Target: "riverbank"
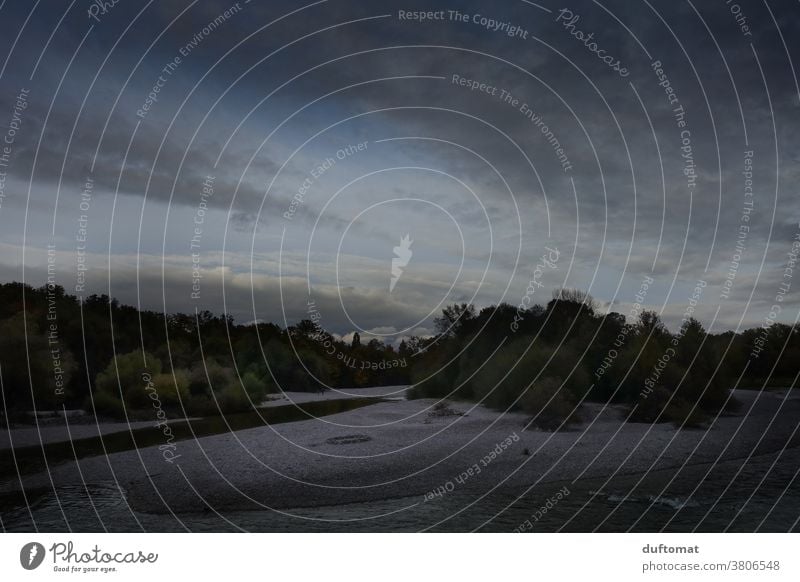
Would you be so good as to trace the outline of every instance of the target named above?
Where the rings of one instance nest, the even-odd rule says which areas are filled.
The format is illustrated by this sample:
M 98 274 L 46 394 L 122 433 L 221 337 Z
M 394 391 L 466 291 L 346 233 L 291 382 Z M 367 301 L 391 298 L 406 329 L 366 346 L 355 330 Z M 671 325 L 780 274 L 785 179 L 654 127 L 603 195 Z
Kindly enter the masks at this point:
M 707 429 L 677 430 L 670 424 L 650 425 L 623 422 L 623 409 L 590 404 L 583 411 L 584 424 L 567 431 L 554 433 L 524 430 L 528 417 L 518 413 L 502 414 L 462 402 L 450 406 L 457 414 L 433 414 L 434 400 L 386 401 L 322 418 L 254 428 L 177 442 L 174 462 L 166 462 L 157 445 L 63 464 L 21 479 L 26 490 L 59 486 L 77 487 L 87 483 L 119 482 L 133 510 L 158 514 L 302 508 L 372 502 L 402 498 L 412 505 L 435 503 L 449 495 L 474 496 L 525 491 L 530 485 L 595 480 L 600 488 L 605 478 L 741 459 L 751 455 L 763 455 L 798 445 L 797 420 L 800 416 L 800 399 L 793 393 L 736 390 L 734 395 L 743 405 L 738 413 L 718 419 Z M 7 493 L 20 489 L 19 481 L 6 481 L 0 491 Z
M 134 420 L 128 423 L 117 421 L 97 421 L 93 415 L 71 415 L 66 419 L 62 416 L 48 418 L 40 422 L 38 426 L 32 422 L 27 425 L 16 425 L 8 429 L 0 429 L 0 450 L 66 442 L 152 427 L 153 420 Z M 262 403 L 258 408 L 271 408 L 289 405 L 299 405 L 312 402 L 359 398 L 402 398 L 405 390 L 405 386 L 387 386 L 345 390 L 329 390 L 323 393 L 299 392 L 290 392 L 271 396 L 269 400 Z M 163 422 L 167 424 L 182 423 L 191 420 L 201 420 L 195 416 L 187 418 L 171 418 Z M 141 417 L 143 411 L 137 411 L 137 417 Z

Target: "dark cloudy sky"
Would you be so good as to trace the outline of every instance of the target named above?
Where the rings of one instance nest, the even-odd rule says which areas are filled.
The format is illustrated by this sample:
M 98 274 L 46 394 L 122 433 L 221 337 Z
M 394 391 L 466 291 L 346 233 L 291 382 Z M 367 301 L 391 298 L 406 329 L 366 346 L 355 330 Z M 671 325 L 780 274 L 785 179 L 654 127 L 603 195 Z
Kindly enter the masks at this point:
M 554 287 L 585 288 L 606 308 L 628 313 L 644 278 L 654 278 L 643 303 L 676 325 L 698 280 L 707 282 L 696 314 L 714 331 L 763 322 L 785 283 L 777 320 L 793 322 L 797 316 L 800 272 L 786 271 L 800 219 L 798 156 L 800 4 L 789 2 L 662 1 L 542 2 L 403 2 L 119 1 L 104 12 L 86 0 L 51 2 L 12 0 L 0 4 L 0 120 L 9 150 L 0 199 L 0 279 L 45 283 L 49 244 L 59 283 L 75 294 L 82 220 L 85 214 L 86 286 L 80 294 L 103 293 L 155 310 L 223 309 L 241 321 L 295 322 L 313 300 L 324 326 L 344 335 L 356 329 L 393 338 L 431 330 L 431 316 L 447 302 L 520 303 L 532 278 L 538 282 L 532 301 L 546 303 Z M 408 233 L 413 255 L 390 293 L 393 250 Z M 559 249 L 559 261 L 536 271 L 546 247 Z M 435 10 L 442 19 L 418 22 L 400 13 Z M 752 152 L 752 193 L 745 190 L 745 152 Z M 476 91 L 453 81 L 455 75 L 487 86 Z M 80 205 L 87 180 L 92 180 L 90 204 Z M 193 275 L 200 275 L 199 298 L 192 298 Z M 213 176 L 213 194 L 202 194 L 207 176 Z M 27 90 L 24 110 L 16 97 Z

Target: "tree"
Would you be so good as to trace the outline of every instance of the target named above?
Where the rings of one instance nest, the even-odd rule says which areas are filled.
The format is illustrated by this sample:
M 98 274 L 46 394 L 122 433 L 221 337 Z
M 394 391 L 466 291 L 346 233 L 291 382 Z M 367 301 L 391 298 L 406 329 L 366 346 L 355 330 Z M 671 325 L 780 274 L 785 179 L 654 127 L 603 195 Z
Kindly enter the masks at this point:
M 289 333 L 294 337 L 309 339 L 310 338 L 312 339 L 321 332 L 316 323 L 308 319 L 303 319 L 294 326 L 289 328 Z
M 554 430 L 563 424 L 577 420 L 577 416 L 574 404 L 570 400 L 566 391 L 563 387 L 561 377 L 548 377 L 539 379 L 526 389 L 521 400 L 522 409 L 533 417 L 531 423 L 545 430 Z
M 596 310 L 596 303 L 590 294 L 581 290 L 573 288 L 562 288 L 554 291 L 552 295 L 553 300 L 568 303 L 572 303 L 584 305 L 589 310 L 593 312 Z
M 400 343 L 398 347 L 398 355 L 401 357 L 405 357 L 411 355 L 412 352 L 404 338 Z
M 656 338 L 660 337 L 667 334 L 666 328 L 657 312 L 650 310 L 643 310 L 640 314 L 638 319 L 637 326 L 639 334 Z
M 471 304 L 462 303 L 448 306 L 442 310 L 442 316 L 434 318 L 434 324 L 435 328 L 439 334 L 447 336 L 456 336 L 467 330 L 472 326 L 468 325 L 475 319 L 476 315 L 475 307 Z
M 67 397 L 66 389 L 77 366 L 71 352 L 59 342 L 57 346 L 51 345 L 32 316 L 27 319 L 27 324 L 21 312 L 12 317 L 0 322 L 0 364 L 6 401 L 8 408 L 34 406 L 38 410 L 56 410 Z
M 148 390 L 149 385 L 157 376 L 163 384 L 164 379 L 160 377 L 162 369 L 160 360 L 151 354 L 144 353 L 139 349 L 125 354 L 117 355 L 96 378 L 95 385 L 97 391 L 121 400 L 128 406 L 134 408 L 142 408 L 149 405 L 150 397 Z
M 242 385 L 250 400 L 254 405 L 258 405 L 265 397 L 268 391 L 268 382 L 251 372 L 247 372 L 242 377 Z

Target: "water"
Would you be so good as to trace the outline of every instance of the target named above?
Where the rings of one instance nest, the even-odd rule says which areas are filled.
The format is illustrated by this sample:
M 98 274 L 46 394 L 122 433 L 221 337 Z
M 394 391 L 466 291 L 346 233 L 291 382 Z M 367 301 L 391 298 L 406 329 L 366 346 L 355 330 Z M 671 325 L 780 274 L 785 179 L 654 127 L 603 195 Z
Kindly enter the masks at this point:
M 28 474 L 46 469 L 45 457 L 50 464 L 162 444 L 165 442 L 165 433 L 155 425 L 93 437 L 61 441 L 13 449 L 0 449 L 0 475 Z M 177 441 L 230 432 L 249 428 L 297 421 L 340 413 L 375 404 L 382 400 L 374 397 L 331 399 L 258 409 L 253 411 L 172 422 L 168 426 L 172 440 Z
M 502 488 L 480 499 L 483 492 L 453 492 L 427 504 L 420 496 L 365 503 L 276 511 L 241 511 L 193 513 L 174 516 L 133 512 L 129 507 L 123 493 L 110 483 L 59 488 L 60 506 L 52 492 L 29 492 L 29 507 L 20 499 L 0 498 L 0 518 L 5 531 L 146 531 L 169 532 L 251 531 L 266 532 L 321 531 L 512 531 L 529 521 L 531 531 L 643 531 L 754 531 L 775 532 L 800 531 L 800 479 L 796 478 L 800 462 L 800 449 L 789 449 L 780 455 L 773 454 L 715 464 L 692 466 L 680 472 L 665 471 L 619 476 L 606 485 L 602 479 L 542 484 L 530 492 Z M 570 493 L 553 503 L 536 521 L 537 512 L 565 486 Z

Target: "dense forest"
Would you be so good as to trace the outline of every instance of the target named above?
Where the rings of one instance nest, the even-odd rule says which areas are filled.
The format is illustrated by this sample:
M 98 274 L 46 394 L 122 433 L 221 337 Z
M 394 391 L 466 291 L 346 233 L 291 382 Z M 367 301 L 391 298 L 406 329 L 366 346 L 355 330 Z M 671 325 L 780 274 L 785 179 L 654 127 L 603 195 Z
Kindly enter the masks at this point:
M 283 390 L 316 391 L 332 388 L 408 384 L 411 349 L 401 342 L 398 350 L 372 339 L 362 344 L 357 333 L 350 344 L 338 340 L 307 319 L 285 330 L 273 324 L 237 325 L 232 318 L 204 311 L 196 314 L 164 314 L 123 305 L 105 295 L 91 295 L 81 303 L 58 286 L 35 288 L 18 283 L 0 284 L 0 364 L 4 408 L 20 420 L 19 411 L 82 408 L 103 416 L 122 417 L 124 408 L 134 411 L 149 408 L 154 400 L 172 415 L 200 415 L 247 410 L 260 403 L 266 396 Z
M 436 320 L 436 336 L 405 340 L 396 348 L 375 339 L 362 343 L 357 333 L 348 343 L 321 329 L 312 317 L 285 329 L 270 323 L 244 325 L 209 312 L 167 315 L 123 305 L 105 295 L 93 295 L 80 302 L 58 286 L 36 288 L 18 283 L 0 284 L 0 358 L 4 419 L 23 419 L 25 411 L 80 408 L 104 417 L 136 417 L 135 411 L 148 409 L 156 399 L 170 416 L 206 415 L 247 410 L 282 390 L 305 391 L 384 385 L 414 384 L 409 396 L 473 400 L 501 410 L 524 410 L 543 428 L 553 428 L 580 419 L 580 404 L 586 400 L 624 404 L 634 422 L 674 421 L 691 426 L 703 423 L 710 413 L 732 409 L 737 405 L 728 393 L 730 387 L 794 386 L 800 360 L 800 328 L 776 323 L 742 332 L 709 333 L 691 316 L 672 334 L 654 312 L 642 310 L 634 322 L 617 313 L 599 313 L 591 297 L 576 290 L 559 290 L 545 306 L 535 305 L 523 310 L 504 304 L 479 310 L 469 304 L 449 305 Z
M 639 310 L 634 322 L 615 312 L 600 314 L 592 297 L 577 290 L 564 289 L 555 292 L 546 306 L 535 305 L 524 310 L 503 304 L 478 311 L 470 304 L 448 306 L 436 321 L 437 334 L 433 346 L 422 354 L 412 370 L 412 397 L 454 398 L 480 402 L 500 410 L 522 410 L 530 414 L 539 428 L 552 429 L 580 420 L 580 404 L 585 401 L 621 404 L 627 409 L 630 422 L 674 422 L 682 426 L 701 426 L 712 413 L 734 410 L 738 405 L 728 389 L 796 385 L 800 359 L 800 328 L 776 323 L 738 333 L 730 331 L 711 335 L 691 316 L 685 318 L 679 330 L 672 334 L 654 311 Z

